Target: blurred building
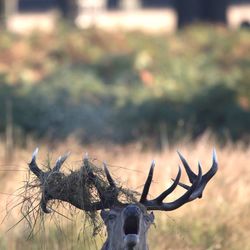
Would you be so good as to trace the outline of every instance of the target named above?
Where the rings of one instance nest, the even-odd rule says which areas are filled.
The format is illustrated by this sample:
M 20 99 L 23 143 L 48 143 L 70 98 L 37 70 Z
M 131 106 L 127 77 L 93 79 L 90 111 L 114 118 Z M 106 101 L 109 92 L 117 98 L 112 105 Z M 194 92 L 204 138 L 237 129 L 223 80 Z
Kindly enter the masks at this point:
M 229 24 L 230 27 L 240 27 L 243 23 L 250 22 L 250 0 L 190 0 L 188 1 L 176 0 L 174 4 L 178 14 L 178 23 L 179 27 L 195 22 L 205 22 L 220 23 Z
M 78 0 L 78 15 L 76 19 L 76 24 L 80 27 L 84 28 L 93 25 L 103 28 L 112 30 L 112 29 L 116 28 L 128 30 L 133 30 L 137 29 L 146 31 L 155 32 L 163 31 L 170 32 L 176 30 L 177 20 L 177 16 L 175 10 L 170 6 L 168 1 L 163 1 L 155 0 L 157 1 L 133 0 L 97 0 L 93 1 L 89 0 Z
M 233 0 L 235 1 L 231 1 L 231 3 L 228 7 L 226 13 L 226 17 L 228 25 L 233 28 L 244 27 L 250 27 L 250 2 L 249 0 L 245 0 L 239 1 Z
M 152 32 L 156 31 L 174 31 L 177 27 L 181 27 L 194 22 L 203 22 L 228 23 L 230 27 L 236 28 L 242 25 L 250 23 L 250 0 L 190 0 L 186 1 L 182 0 L 0 0 L 5 3 L 0 6 L 0 12 L 4 7 L 7 20 L 7 27 L 11 30 L 19 32 L 39 27 L 44 30 L 50 30 L 54 28 L 55 22 L 59 15 L 66 19 L 75 23 L 80 27 L 85 28 L 93 25 L 107 29 L 112 29 L 116 28 L 129 30 L 132 29 L 139 29 Z

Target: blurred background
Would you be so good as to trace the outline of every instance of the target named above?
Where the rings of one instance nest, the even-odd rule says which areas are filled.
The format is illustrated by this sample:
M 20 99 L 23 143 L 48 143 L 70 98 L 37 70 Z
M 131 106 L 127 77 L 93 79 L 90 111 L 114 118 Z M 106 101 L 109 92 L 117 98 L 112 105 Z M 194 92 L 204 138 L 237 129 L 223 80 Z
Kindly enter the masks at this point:
M 151 249 L 200 249 L 250 250 L 250 183 L 250 4 L 250 0 L 191 0 L 187 1 L 173 0 L 0 0 L 0 195 L 0 249 L 99 249 L 105 237 L 105 232 L 94 238 L 90 227 L 86 227 L 83 214 L 73 222 L 56 215 L 48 216 L 45 223 L 37 223 L 34 233 L 23 221 L 12 227 L 23 218 L 18 205 L 22 196 L 18 191 L 26 179 L 28 162 L 35 147 L 40 146 L 39 165 L 45 165 L 49 154 L 52 164 L 58 156 L 70 150 L 72 154 L 66 165 L 70 169 L 80 167 L 83 153 L 87 152 L 100 166 L 102 161 L 107 161 L 111 171 L 123 185 L 140 191 L 152 159 L 156 160 L 157 168 L 151 195 L 155 196 L 171 183 L 171 178 L 175 175 L 179 162 L 176 152 L 177 148 L 181 151 L 195 170 L 200 159 L 205 170 L 210 169 L 213 146 L 217 149 L 220 170 L 205 190 L 204 198 L 186 205 L 178 210 L 167 214 L 162 212 L 156 213 L 156 228 L 152 227 L 149 238 Z

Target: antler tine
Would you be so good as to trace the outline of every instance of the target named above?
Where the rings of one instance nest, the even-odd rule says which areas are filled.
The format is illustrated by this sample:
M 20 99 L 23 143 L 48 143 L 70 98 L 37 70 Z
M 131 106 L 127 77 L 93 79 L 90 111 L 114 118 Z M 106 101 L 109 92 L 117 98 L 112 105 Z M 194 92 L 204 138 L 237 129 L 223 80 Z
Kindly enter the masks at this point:
M 144 185 L 143 191 L 139 202 L 142 203 L 146 201 L 147 199 L 147 197 L 149 190 L 152 180 L 154 171 L 155 163 L 154 159 L 151 164 L 150 170 L 148 176 Z
M 188 202 L 191 200 L 189 199 L 192 194 L 199 185 L 201 181 L 202 175 L 202 170 L 200 166 L 198 168 L 198 175 L 196 179 L 191 186 L 187 192 L 185 193 L 178 199 L 173 202 L 169 203 L 165 203 L 164 206 L 165 206 L 165 210 L 168 211 L 176 209 Z
M 52 209 L 51 211 L 48 207 L 47 209 L 47 205 L 48 201 L 44 194 L 42 194 L 41 203 L 40 201 L 40 206 L 43 212 L 48 214 L 49 213 L 53 212 L 52 211 Z
M 88 152 L 85 152 L 83 159 L 83 162 L 87 160 L 88 162 L 89 157 Z
M 89 165 L 88 156 L 88 154 L 85 154 L 84 161 L 84 165 L 87 171 L 87 174 L 90 182 L 92 182 L 96 189 L 98 193 L 100 200 L 100 202 L 95 203 L 95 209 L 97 210 L 107 208 L 111 208 L 112 204 L 119 203 L 118 198 L 119 190 L 118 190 L 114 181 L 107 167 L 106 163 L 104 163 L 104 170 L 110 187 L 107 188 L 107 190 L 103 190 L 103 186 L 102 184 Z
M 198 175 L 196 179 L 188 190 L 188 191 L 184 193 L 181 197 L 176 200 L 172 202 L 166 203 L 164 203 L 158 199 L 157 198 L 153 200 L 147 200 L 142 203 L 148 210 L 154 210 L 169 211 L 174 210 L 178 208 L 186 203 L 190 201 L 189 199 L 192 194 L 200 183 L 201 182 L 202 174 L 202 170 L 200 166 L 197 168 L 199 168 Z M 178 179 L 178 178 L 179 177 L 175 178 Z M 160 197 L 162 198 L 163 197 L 159 196 Z
M 168 195 L 174 191 L 177 186 L 178 186 L 181 175 L 181 168 L 179 165 L 179 169 L 176 177 L 174 180 L 173 184 L 166 190 L 156 198 L 157 201 L 162 202 Z
M 39 168 L 36 163 L 36 158 L 38 154 L 39 149 L 37 147 L 32 154 L 32 159 L 30 163 L 29 162 L 29 167 L 32 172 L 37 176 L 41 183 L 43 184 L 46 173 L 44 172 L 40 169 Z M 44 213 L 50 213 L 51 211 L 46 207 L 47 203 L 47 199 L 46 199 L 44 194 L 42 194 L 42 198 L 40 204 L 41 208 Z
M 108 181 L 111 187 L 116 188 L 116 185 L 107 167 L 107 164 L 104 162 L 103 164 L 105 173 Z
M 28 164 L 31 171 L 41 180 L 43 176 L 43 174 L 44 174 L 42 170 L 40 169 L 39 168 L 36 163 L 36 158 L 38 154 L 39 148 L 36 148 L 33 153 L 32 155 L 32 159 L 30 163 Z
M 183 183 L 179 182 L 178 185 L 187 190 L 191 187 Z M 174 181 L 173 177 L 172 180 Z
M 195 180 L 197 176 L 191 169 L 189 165 L 186 160 L 179 151 L 177 151 L 178 155 L 179 155 L 180 159 L 182 162 L 188 176 L 190 182 L 193 183 Z
M 69 157 L 70 153 L 71 152 L 67 152 L 65 155 L 61 156 L 58 158 L 52 171 L 55 172 L 59 172 L 61 167 L 67 158 Z
M 202 194 L 207 184 L 210 180 L 216 173 L 218 169 L 218 166 L 216 153 L 215 149 L 213 149 L 212 158 L 212 165 L 208 172 L 202 176 L 201 182 L 200 184 L 195 191 L 190 197 L 190 201 L 191 201 L 197 198 L 202 198 Z M 188 190 L 190 187 L 188 185 L 181 183 L 179 183 L 180 186 Z M 200 162 L 198 162 L 198 166 L 202 167 L 201 166 Z M 196 174 L 195 176 L 197 176 Z
M 198 198 L 202 198 L 202 195 L 205 188 L 207 184 L 210 180 L 216 173 L 218 169 L 218 166 L 216 153 L 215 149 L 213 149 L 212 158 L 212 165 L 211 167 L 206 174 L 203 175 L 202 178 L 201 182 L 199 186 L 191 196 L 190 199 L 190 201 L 195 199 Z
M 214 147 L 212 154 L 212 165 L 209 171 L 203 176 L 204 180 L 208 181 L 207 182 L 214 176 L 218 169 L 218 164 L 216 152 L 215 148 Z

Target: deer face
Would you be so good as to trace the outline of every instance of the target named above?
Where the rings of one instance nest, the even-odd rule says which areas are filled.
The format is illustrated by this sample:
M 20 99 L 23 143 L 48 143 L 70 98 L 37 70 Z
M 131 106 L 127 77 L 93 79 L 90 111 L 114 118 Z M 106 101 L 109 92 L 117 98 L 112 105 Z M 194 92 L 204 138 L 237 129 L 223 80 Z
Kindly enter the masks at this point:
M 109 242 L 109 249 L 146 249 L 146 233 L 150 226 L 154 220 L 154 216 L 152 212 L 150 213 L 147 212 L 145 207 L 134 204 L 131 204 L 127 206 L 122 208 L 113 208 L 108 211 L 104 210 L 101 211 L 102 220 L 103 219 L 107 229 Z

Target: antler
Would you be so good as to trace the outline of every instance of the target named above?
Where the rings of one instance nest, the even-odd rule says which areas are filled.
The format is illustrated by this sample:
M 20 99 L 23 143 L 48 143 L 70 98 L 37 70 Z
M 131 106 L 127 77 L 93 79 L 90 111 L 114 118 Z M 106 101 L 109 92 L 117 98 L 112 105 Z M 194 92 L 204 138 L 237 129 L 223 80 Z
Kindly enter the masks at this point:
M 216 173 L 218 169 L 218 166 L 216 153 L 215 149 L 213 149 L 212 160 L 212 165 L 210 169 L 207 173 L 203 175 L 200 183 L 199 186 L 191 196 L 190 195 L 189 201 L 191 201 L 197 198 L 202 198 L 202 194 L 207 184 L 210 180 Z M 194 182 L 197 177 L 197 175 L 193 172 L 185 159 L 180 153 L 181 152 L 177 152 L 182 162 L 188 176 L 190 183 L 194 183 Z M 180 182 L 178 185 L 188 190 L 190 187 L 187 185 Z M 198 162 L 198 165 L 201 169 L 201 166 L 200 162 Z
M 103 185 L 103 180 L 95 174 L 89 164 L 88 157 L 85 157 L 83 161 L 83 167 L 77 172 L 71 172 L 71 174 L 67 176 L 60 171 L 61 166 L 65 161 L 69 155 L 69 153 L 63 156 L 60 156 L 51 170 L 44 172 L 37 166 L 36 159 L 38 152 L 38 147 L 32 155 L 32 159 L 29 165 L 30 170 L 37 176 L 41 184 L 42 194 L 41 205 L 41 209 L 46 213 L 52 212 L 47 208 L 47 204 L 49 200 L 53 200 L 55 199 L 67 202 L 78 208 L 82 210 L 89 211 L 94 211 L 102 209 L 109 208 L 115 204 L 119 204 L 118 197 L 119 191 L 107 168 L 106 164 L 104 164 L 104 168 L 106 177 L 109 185 Z M 95 187 L 99 196 L 99 201 L 91 202 L 91 198 L 89 194 L 90 190 L 85 187 L 85 184 Z
M 152 180 L 155 165 L 155 161 L 152 162 L 148 176 L 144 186 L 140 201 L 140 203 L 144 205 L 148 210 L 155 210 L 170 211 L 178 208 L 186 203 L 191 201 L 197 198 L 202 198 L 202 193 L 210 179 L 214 176 L 218 169 L 217 159 L 215 150 L 213 150 L 213 155 L 212 166 L 206 174 L 202 175 L 202 169 L 200 163 L 198 163 L 198 176 L 192 171 L 184 157 L 178 152 L 180 158 L 183 164 L 189 179 L 192 185 L 190 186 L 179 182 L 181 175 L 181 169 L 179 165 L 179 170 L 177 175 L 172 185 L 156 198 L 152 200 L 147 200 L 147 197 Z M 169 194 L 173 192 L 178 185 L 179 185 L 187 190 L 182 196 L 173 202 L 165 203 L 163 201 Z
M 36 159 L 38 152 L 38 147 L 32 155 L 32 159 L 29 165 L 30 170 L 37 176 L 40 182 L 42 191 L 41 208 L 45 213 L 51 212 L 47 207 L 48 200 L 58 200 L 67 202 L 82 210 L 89 211 L 94 211 L 102 209 L 107 209 L 113 206 L 124 206 L 129 205 L 120 202 L 118 199 L 119 192 L 122 191 L 116 185 L 110 174 L 106 164 L 104 162 L 104 172 L 108 183 L 104 182 L 99 176 L 95 174 L 91 166 L 86 155 L 83 161 L 83 166 L 79 171 L 75 171 L 66 176 L 64 173 L 60 172 L 61 167 L 69 155 L 69 153 L 63 156 L 60 156 L 52 169 L 46 172 L 43 171 L 37 166 Z M 178 152 L 180 158 L 191 183 L 191 186 L 179 182 L 181 177 L 181 169 L 180 165 L 176 178 L 173 180 L 173 184 L 156 198 L 152 200 L 147 199 L 148 194 L 152 180 L 155 165 L 155 161 L 152 162 L 148 176 L 145 183 L 141 197 L 139 202 L 149 210 L 159 210 L 168 211 L 176 209 L 188 202 L 202 197 L 202 193 L 210 179 L 214 176 L 218 169 L 216 154 L 214 149 L 213 154 L 212 166 L 206 174 L 202 175 L 202 169 L 200 163 L 198 163 L 198 173 L 197 175 L 192 171 L 184 157 Z M 178 185 L 187 190 L 181 197 L 174 201 L 167 203 L 163 202 L 166 197 L 175 190 Z M 95 188 L 99 197 L 97 201 L 92 201 L 91 194 L 91 187 Z

